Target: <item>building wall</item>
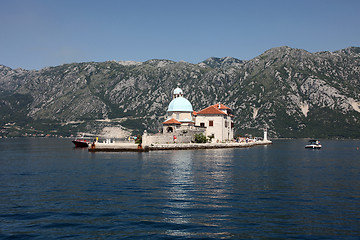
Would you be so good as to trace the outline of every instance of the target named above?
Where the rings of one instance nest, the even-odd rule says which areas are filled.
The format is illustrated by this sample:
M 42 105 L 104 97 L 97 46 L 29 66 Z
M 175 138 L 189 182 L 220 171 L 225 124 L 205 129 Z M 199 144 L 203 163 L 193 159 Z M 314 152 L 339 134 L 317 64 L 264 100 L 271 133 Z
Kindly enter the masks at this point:
M 167 133 L 149 134 L 145 132 L 144 133 L 142 137 L 142 143 L 144 146 L 154 144 L 161 144 L 174 143 L 174 136 L 176 136 L 176 143 L 188 143 L 193 142 L 195 138 L 195 134 L 201 133 L 205 134 L 205 128 L 198 128 L 193 126 L 191 127 L 183 126 L 179 128 L 176 128 L 175 132 L 171 133 Z
M 231 128 L 231 125 L 232 121 L 230 116 L 224 115 L 198 115 L 197 117 L 196 115 L 195 125 L 200 127 L 202 122 L 206 128 L 206 135 L 207 137 L 213 135 L 214 135 L 213 142 L 222 141 L 232 140 L 234 135 L 233 134 L 233 128 Z M 209 126 L 210 121 L 213 121 L 213 126 Z
M 167 119 L 172 118 L 173 118 L 179 121 L 181 120 L 188 119 L 192 120 L 192 113 L 190 112 L 168 112 L 167 117 Z
M 172 132 L 181 131 L 185 131 L 189 129 L 191 130 L 195 127 L 193 123 L 183 123 L 180 125 L 179 123 L 178 125 L 174 124 L 163 124 L 163 133 L 171 133 L 167 131 L 169 130 L 167 129 L 172 128 Z

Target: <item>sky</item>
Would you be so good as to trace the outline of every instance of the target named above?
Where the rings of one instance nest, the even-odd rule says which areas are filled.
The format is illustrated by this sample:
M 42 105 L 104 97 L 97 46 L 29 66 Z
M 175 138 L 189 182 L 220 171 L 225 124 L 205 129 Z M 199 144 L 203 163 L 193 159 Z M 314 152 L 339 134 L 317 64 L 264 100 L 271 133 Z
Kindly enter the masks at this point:
M 143 62 L 152 59 L 165 59 L 198 63 L 210 57 L 232 57 L 244 60 L 249 60 L 274 47 L 287 46 L 306 50 L 310 52 L 327 51 L 334 51 L 353 46 L 360 46 L 360 1 L 354 0 L 217 0 L 80 0 L 0 0 L 0 64 L 13 68 L 35 69 L 75 62 L 134 61 Z

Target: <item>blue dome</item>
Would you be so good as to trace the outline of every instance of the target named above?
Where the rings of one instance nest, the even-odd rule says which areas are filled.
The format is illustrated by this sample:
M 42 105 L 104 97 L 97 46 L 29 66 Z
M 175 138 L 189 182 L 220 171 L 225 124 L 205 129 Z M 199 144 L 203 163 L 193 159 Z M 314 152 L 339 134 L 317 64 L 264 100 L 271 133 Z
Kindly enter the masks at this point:
M 191 104 L 188 100 L 183 97 L 176 97 L 178 98 L 174 98 L 170 103 L 167 111 L 170 112 L 177 112 L 175 111 L 184 112 L 193 112 L 193 109 Z

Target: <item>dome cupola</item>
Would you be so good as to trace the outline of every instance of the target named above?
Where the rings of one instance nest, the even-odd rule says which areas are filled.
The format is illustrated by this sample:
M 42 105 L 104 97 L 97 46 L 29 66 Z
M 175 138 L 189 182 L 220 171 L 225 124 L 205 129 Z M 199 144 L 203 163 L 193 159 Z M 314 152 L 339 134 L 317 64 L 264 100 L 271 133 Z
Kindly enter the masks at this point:
M 183 92 L 178 86 L 173 92 L 173 99 L 170 103 L 168 107 L 168 112 L 193 112 L 193 109 L 191 104 L 187 99 L 183 97 Z
M 175 97 L 170 103 L 168 107 L 168 112 L 193 112 L 193 109 L 191 104 L 186 98 L 182 97 Z
M 183 93 L 182 88 L 181 90 L 178 86 L 173 92 L 173 98 L 182 97 L 183 95 Z

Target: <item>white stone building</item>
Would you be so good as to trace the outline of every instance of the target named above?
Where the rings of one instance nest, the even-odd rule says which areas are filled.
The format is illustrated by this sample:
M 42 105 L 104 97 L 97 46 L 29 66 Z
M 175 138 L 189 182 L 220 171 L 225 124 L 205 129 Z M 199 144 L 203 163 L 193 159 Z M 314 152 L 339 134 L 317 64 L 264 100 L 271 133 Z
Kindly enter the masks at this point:
M 219 142 L 232 140 L 234 137 L 234 126 L 233 117 L 234 117 L 231 113 L 231 109 L 220 103 L 213 105 L 208 107 L 196 113 L 195 114 L 195 126 L 206 127 L 206 136 L 209 137 L 211 136 L 213 139 L 213 141 Z
M 197 112 L 194 111 L 190 102 L 183 96 L 183 92 L 180 88 L 176 88 L 173 92 L 173 99 L 170 103 L 167 110 L 166 119 L 163 123 L 163 132 L 158 134 L 152 135 L 144 134 L 143 139 L 143 143 L 149 144 L 177 142 L 177 143 L 194 141 L 194 137 L 196 133 L 202 133 L 207 137 L 211 138 L 212 142 L 218 142 L 231 141 L 234 137 L 234 126 L 233 119 L 234 117 L 231 113 L 231 109 L 220 103 L 215 104 Z

